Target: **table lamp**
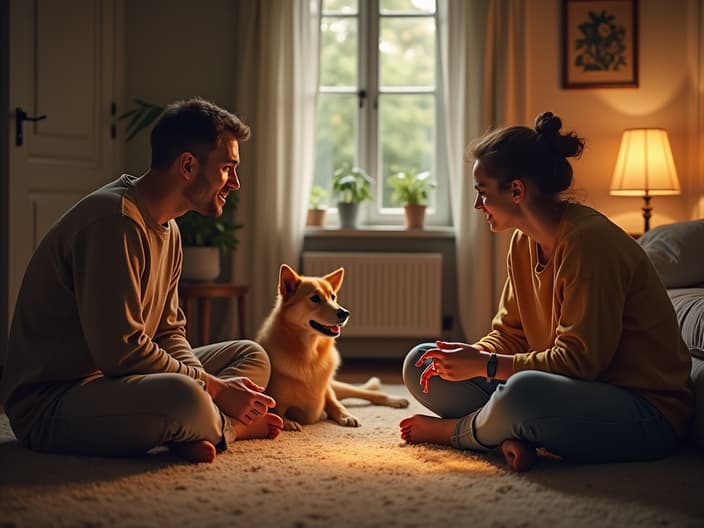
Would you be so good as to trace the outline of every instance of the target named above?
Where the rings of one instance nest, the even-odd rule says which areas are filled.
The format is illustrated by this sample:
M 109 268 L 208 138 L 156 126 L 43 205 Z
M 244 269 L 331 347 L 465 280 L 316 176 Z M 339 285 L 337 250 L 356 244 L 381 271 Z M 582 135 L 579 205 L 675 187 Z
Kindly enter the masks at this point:
M 644 223 L 644 233 L 649 230 L 652 207 L 650 205 L 651 196 L 666 195 L 680 195 L 680 187 L 667 133 L 665 129 L 650 128 L 624 129 L 610 188 L 610 194 L 616 196 L 642 196 L 644 201 L 643 211 Z

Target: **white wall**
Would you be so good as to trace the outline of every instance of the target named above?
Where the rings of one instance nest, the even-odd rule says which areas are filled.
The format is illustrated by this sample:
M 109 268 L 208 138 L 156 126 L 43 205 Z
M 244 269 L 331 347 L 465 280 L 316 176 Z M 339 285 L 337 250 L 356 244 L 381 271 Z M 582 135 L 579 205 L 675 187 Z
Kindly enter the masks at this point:
M 229 0 L 201 0 L 194 2 L 183 0 L 126 0 L 125 4 L 125 102 L 130 108 L 135 97 L 157 104 L 165 104 L 192 96 L 200 96 L 232 111 L 235 98 L 235 88 L 242 80 L 237 78 L 238 51 L 235 45 L 234 23 L 237 2 Z M 125 171 L 138 175 L 145 172 L 149 165 L 148 133 L 142 133 L 127 144 Z
M 575 163 L 575 187 L 585 202 L 601 210 L 628 231 L 641 233 L 643 222 L 641 212 L 642 198 L 609 197 L 608 189 L 623 129 L 633 127 L 662 127 L 668 130 L 683 192 L 680 197 L 654 197 L 651 202 L 653 209 L 652 226 L 702 215 L 701 202 L 704 192 L 704 177 L 698 155 L 697 140 L 701 122 L 702 87 L 701 74 L 697 72 L 697 64 L 701 62 L 701 19 L 698 14 L 704 4 L 701 0 L 639 0 L 639 88 L 562 89 L 560 55 L 561 0 L 531 0 L 528 4 L 526 53 L 527 65 L 527 121 L 543 111 L 552 111 L 563 118 L 563 125 L 586 138 L 587 146 L 582 159 Z

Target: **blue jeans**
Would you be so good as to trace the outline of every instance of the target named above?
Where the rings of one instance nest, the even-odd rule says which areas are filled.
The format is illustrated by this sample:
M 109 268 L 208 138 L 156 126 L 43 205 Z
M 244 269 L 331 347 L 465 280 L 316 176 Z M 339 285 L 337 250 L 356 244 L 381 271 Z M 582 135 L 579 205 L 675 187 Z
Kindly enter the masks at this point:
M 485 451 L 498 447 L 505 439 L 519 439 L 535 447 L 542 447 L 555 454 L 570 460 L 582 462 L 619 462 L 654 459 L 670 455 L 677 444 L 677 437 L 672 427 L 655 406 L 636 392 L 605 383 L 583 381 L 540 371 L 524 371 L 514 374 L 505 382 L 497 381 L 487 382 L 485 378 L 476 378 L 459 382 L 449 382 L 434 375 L 430 380 L 428 394 L 423 393 L 419 383 L 420 375 L 427 364 L 415 368 L 415 363 L 426 350 L 434 347 L 434 343 L 424 343 L 413 348 L 406 357 L 403 368 L 403 376 L 406 387 L 419 402 L 442 418 L 460 418 L 450 442 L 455 448 Z

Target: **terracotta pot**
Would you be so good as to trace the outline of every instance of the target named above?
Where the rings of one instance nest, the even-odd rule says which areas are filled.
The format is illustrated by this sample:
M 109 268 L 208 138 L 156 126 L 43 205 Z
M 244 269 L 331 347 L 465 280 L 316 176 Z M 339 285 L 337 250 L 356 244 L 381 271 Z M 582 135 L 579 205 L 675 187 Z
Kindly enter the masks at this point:
M 307 213 L 306 226 L 319 227 L 323 226 L 324 224 L 326 209 L 308 209 Z
M 424 205 L 409 205 L 404 206 L 405 210 L 405 225 L 406 229 L 423 229 L 426 206 Z
M 214 281 L 220 274 L 220 250 L 216 247 L 194 246 L 184 246 L 181 279 L 186 281 L 203 282 Z

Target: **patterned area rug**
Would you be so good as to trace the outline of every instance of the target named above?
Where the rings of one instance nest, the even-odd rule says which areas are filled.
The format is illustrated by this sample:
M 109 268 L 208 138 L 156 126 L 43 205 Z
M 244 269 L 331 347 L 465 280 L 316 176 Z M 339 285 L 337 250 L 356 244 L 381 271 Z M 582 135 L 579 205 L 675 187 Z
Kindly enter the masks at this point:
M 407 446 L 399 440 L 398 423 L 406 415 L 424 410 L 414 402 L 410 409 L 389 409 L 352 401 L 348 403 L 362 423 L 362 428 L 345 428 L 326 422 L 310 426 L 300 433 L 285 432 L 275 441 L 252 440 L 235 443 L 212 464 L 187 464 L 164 452 L 139 458 L 119 459 L 64 456 L 30 452 L 17 446 L 5 416 L 0 416 L 0 527 L 102 527 L 123 526 L 146 527 L 371 527 L 502 526 L 545 527 L 704 526 L 704 453 L 687 447 L 670 459 L 653 462 L 588 466 L 571 464 L 543 454 L 531 472 L 520 474 L 509 473 L 498 453 L 472 454 L 434 446 Z M 408 396 L 404 386 L 394 385 L 383 387 L 391 393 Z

